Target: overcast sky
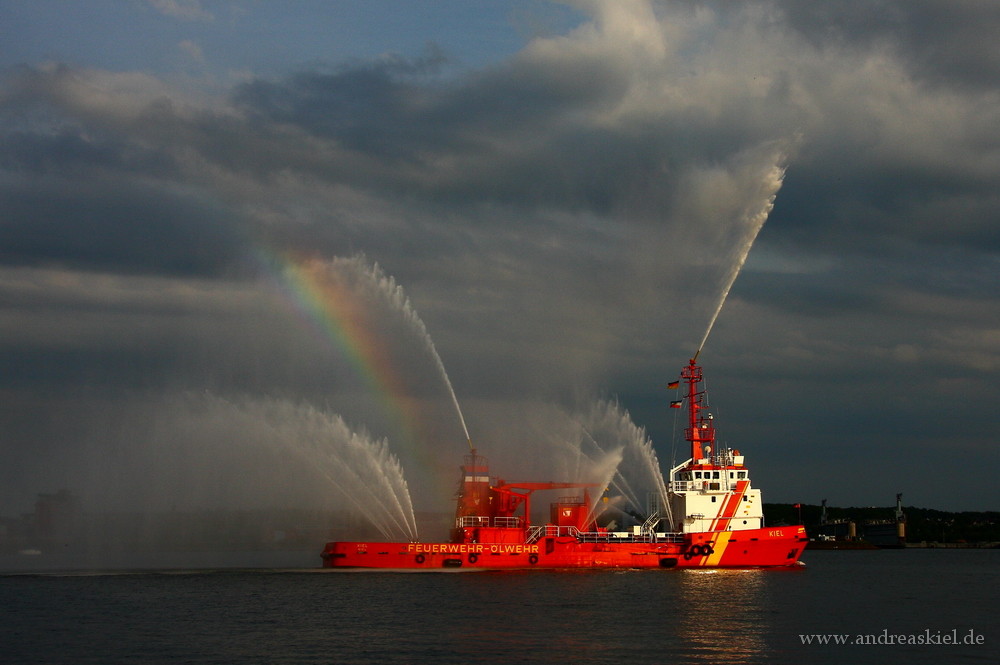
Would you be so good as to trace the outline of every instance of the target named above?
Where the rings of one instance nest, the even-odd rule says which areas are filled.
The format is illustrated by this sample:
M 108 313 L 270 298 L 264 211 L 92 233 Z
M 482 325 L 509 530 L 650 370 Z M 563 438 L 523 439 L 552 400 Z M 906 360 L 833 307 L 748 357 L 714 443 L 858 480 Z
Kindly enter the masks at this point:
M 1000 91 L 1000 3 L 969 0 L 673 2 L 293 1 L 284 3 L 182 0 L 59 2 L 0 2 L 0 515 L 29 511 L 36 493 L 68 488 L 95 505 L 211 505 L 265 500 L 309 506 L 325 486 L 315 478 L 317 422 L 335 422 L 376 441 L 385 436 L 419 508 L 448 510 L 456 469 L 468 445 L 434 353 L 439 354 L 475 444 L 507 479 L 556 479 L 579 432 L 567 424 L 593 418 L 594 400 L 646 430 L 665 468 L 674 456 L 676 428 L 667 385 L 696 351 L 742 252 L 756 239 L 700 356 L 722 442 L 741 449 L 766 501 L 889 506 L 900 491 L 907 505 L 956 510 L 1000 509 L 995 473 L 1000 435 Z M 307 285 L 329 287 L 326 315 L 308 306 Z M 336 288 L 353 294 L 352 307 L 328 299 Z

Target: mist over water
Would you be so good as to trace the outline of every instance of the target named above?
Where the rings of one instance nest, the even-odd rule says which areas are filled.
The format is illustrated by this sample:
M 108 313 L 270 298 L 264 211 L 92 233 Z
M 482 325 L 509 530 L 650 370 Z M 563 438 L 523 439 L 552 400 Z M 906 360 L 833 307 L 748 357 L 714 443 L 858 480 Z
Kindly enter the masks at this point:
M 213 381 L 214 390 L 146 392 L 94 428 L 82 453 L 83 471 L 70 486 L 93 509 L 155 511 L 287 508 L 336 511 L 369 524 L 385 540 L 414 540 L 419 537 L 411 484 L 427 509 L 449 512 L 457 462 L 471 437 L 443 362 L 426 327 L 399 283 L 362 256 L 327 260 L 311 259 L 303 268 L 311 278 L 346 300 L 330 316 L 353 317 L 370 357 L 342 341 L 340 348 L 322 337 L 294 345 L 300 356 L 289 356 L 289 386 L 300 376 L 304 385 L 327 386 L 324 392 L 290 394 L 286 387 L 273 392 L 266 373 L 261 375 L 256 394 L 227 391 L 225 382 Z M 651 493 L 660 507 L 668 505 L 663 475 L 651 440 L 617 401 L 597 400 L 580 410 L 538 409 L 515 424 L 505 415 L 499 428 L 484 423 L 482 452 L 499 462 L 492 472 L 527 480 L 550 479 L 594 484 L 595 516 L 606 510 L 619 511 L 618 520 L 649 514 Z M 206 367 L 207 374 L 247 363 L 245 358 L 217 354 L 218 367 Z M 362 356 L 352 367 L 342 357 L 352 351 Z M 755 218 L 754 236 L 767 211 Z M 739 264 L 744 260 L 753 236 L 743 248 Z M 334 379 L 326 384 L 316 380 L 326 374 Z M 436 459 L 447 472 L 431 466 Z M 457 424 L 448 435 L 445 423 Z
M 387 439 L 374 440 L 365 431 L 352 431 L 339 415 L 324 412 L 310 405 L 271 400 L 239 404 L 215 399 L 215 411 L 228 418 L 247 417 L 264 432 L 263 444 L 277 447 L 281 452 L 296 455 L 330 483 L 328 501 L 340 506 L 349 506 L 350 510 L 370 521 L 386 539 L 417 539 L 417 527 L 409 491 L 399 460 L 389 451 Z
M 113 399 L 95 409 L 77 408 L 79 420 L 63 427 L 85 443 L 52 466 L 64 465 L 63 473 L 40 473 L 52 478 L 49 488 L 67 487 L 81 496 L 89 509 L 151 511 L 293 507 L 341 511 L 366 522 L 388 541 L 417 539 L 416 510 L 450 512 L 458 462 L 472 440 L 496 463 L 493 471 L 513 478 L 595 483 L 594 498 L 606 493 L 607 502 L 595 501 L 595 513 L 613 509 L 630 516 L 649 514 L 651 493 L 661 507 L 668 505 L 664 480 L 652 442 L 619 404 L 604 399 L 579 410 L 544 407 L 544 399 L 527 397 L 522 405 L 478 402 L 472 437 L 454 388 L 429 331 L 402 287 L 377 264 L 359 256 L 306 260 L 295 267 L 313 283 L 321 297 L 313 325 L 289 316 L 288 302 L 297 294 L 274 288 L 274 277 L 212 290 L 197 284 L 170 294 L 180 311 L 208 309 L 225 313 L 217 329 L 185 328 L 171 319 L 160 334 L 177 347 L 175 362 L 167 352 L 151 374 L 159 384 L 115 403 Z M 729 231 L 730 252 L 717 268 L 723 272 L 718 301 L 701 342 L 703 346 L 771 208 L 785 170 L 776 164 L 758 180 L 759 192 Z M 149 293 L 160 293 L 157 283 L 148 284 Z M 492 407 L 505 411 L 490 417 Z
M 592 494 L 596 500 L 606 489 L 607 503 L 598 500 L 594 505 L 595 517 L 599 517 L 606 510 L 615 509 L 635 518 L 636 515 L 648 516 L 651 494 L 660 506 L 668 506 L 666 486 L 655 450 L 644 429 L 634 424 L 628 411 L 615 401 L 595 400 L 584 410 L 571 416 L 575 427 L 552 441 L 561 458 L 561 464 L 566 480 L 597 483 L 599 487 Z
M 333 510 L 366 519 L 386 538 L 410 540 L 416 538 L 418 528 L 402 468 L 384 440 L 374 439 L 362 429 L 352 430 L 340 416 L 308 404 L 279 399 L 246 396 L 225 398 L 209 393 L 186 393 L 155 398 L 119 419 L 119 439 L 110 444 L 117 458 L 102 464 L 96 455 L 88 472 L 93 482 L 83 489 L 85 504 L 120 511 L 127 510 L 148 512 L 288 508 L 308 510 Z

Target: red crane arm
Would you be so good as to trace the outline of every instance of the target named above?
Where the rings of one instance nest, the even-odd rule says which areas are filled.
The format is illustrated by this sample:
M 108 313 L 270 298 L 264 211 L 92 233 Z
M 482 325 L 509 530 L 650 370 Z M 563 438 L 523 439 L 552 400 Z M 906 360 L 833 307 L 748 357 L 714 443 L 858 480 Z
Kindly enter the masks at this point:
M 553 482 L 529 482 L 507 483 L 501 481 L 493 489 L 500 492 L 510 492 L 515 489 L 527 490 L 530 491 L 560 489 L 599 487 L 598 483 L 575 483 Z

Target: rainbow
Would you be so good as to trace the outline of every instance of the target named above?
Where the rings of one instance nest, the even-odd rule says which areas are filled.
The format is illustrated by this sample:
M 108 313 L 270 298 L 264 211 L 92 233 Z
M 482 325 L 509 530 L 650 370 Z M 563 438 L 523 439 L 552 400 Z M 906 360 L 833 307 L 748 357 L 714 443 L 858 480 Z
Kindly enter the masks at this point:
M 406 446 L 425 467 L 431 466 L 427 448 L 423 443 L 425 429 L 416 401 L 408 394 L 403 379 L 393 364 L 391 350 L 369 315 L 370 307 L 332 271 L 330 262 L 322 259 L 290 254 L 261 254 L 260 258 L 268 273 L 275 278 L 282 293 L 300 315 L 320 336 L 346 357 L 358 375 L 381 404 L 395 434 L 392 442 Z

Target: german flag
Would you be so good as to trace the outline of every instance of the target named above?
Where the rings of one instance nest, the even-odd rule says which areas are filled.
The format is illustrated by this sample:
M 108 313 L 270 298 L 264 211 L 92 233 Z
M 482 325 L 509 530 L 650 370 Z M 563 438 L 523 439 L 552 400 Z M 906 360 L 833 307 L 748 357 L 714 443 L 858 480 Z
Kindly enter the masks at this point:
M 667 388 L 670 389 L 677 389 L 679 386 L 679 381 L 674 381 L 667 384 Z

